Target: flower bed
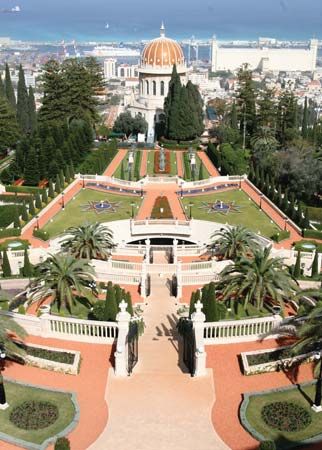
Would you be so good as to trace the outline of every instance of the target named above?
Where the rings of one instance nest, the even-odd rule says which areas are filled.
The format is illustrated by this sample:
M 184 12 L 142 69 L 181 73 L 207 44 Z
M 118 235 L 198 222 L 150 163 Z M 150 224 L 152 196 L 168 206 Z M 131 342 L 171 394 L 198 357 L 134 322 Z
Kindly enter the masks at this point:
M 160 170 L 159 165 L 159 159 L 160 153 L 159 151 L 155 151 L 154 156 L 154 173 L 157 174 L 170 174 L 171 169 L 170 164 L 170 152 L 169 150 L 165 150 L 165 170 L 163 171 Z
M 247 375 L 257 374 L 277 371 L 291 366 L 295 362 L 301 360 L 307 363 L 312 361 L 314 357 L 314 352 L 294 357 L 291 354 L 291 346 L 284 346 L 277 349 L 268 349 L 241 353 L 243 369 L 244 374 Z
M 161 196 L 156 198 L 151 214 L 151 219 L 173 219 L 173 217 L 169 202 L 166 196 Z
M 300 431 L 308 427 L 312 421 L 310 412 L 301 406 L 293 402 L 281 401 L 268 403 L 263 406 L 261 413 L 261 418 L 269 427 L 280 431 L 293 432 Z
M 23 345 L 23 347 L 26 352 L 25 360 L 27 364 L 41 368 L 75 375 L 79 373 L 80 359 L 80 352 L 76 351 L 61 349 L 33 344 L 31 345 Z
M 57 406 L 49 402 L 33 401 L 27 401 L 22 403 L 14 408 L 10 415 L 10 420 L 13 424 L 19 428 L 26 430 L 37 430 L 45 428 L 51 425 L 57 421 L 59 414 Z

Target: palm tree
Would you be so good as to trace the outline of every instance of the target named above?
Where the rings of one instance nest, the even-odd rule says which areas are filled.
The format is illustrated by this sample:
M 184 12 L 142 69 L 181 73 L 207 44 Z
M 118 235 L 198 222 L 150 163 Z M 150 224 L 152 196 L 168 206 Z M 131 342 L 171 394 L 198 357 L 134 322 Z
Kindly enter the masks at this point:
M 25 330 L 10 318 L 4 316 L 0 316 L 0 347 L 5 348 L 5 351 L 8 358 L 15 360 L 18 354 L 21 357 L 24 352 L 21 346 L 17 345 L 17 341 L 18 343 L 20 338 L 21 341 L 27 334 Z
M 251 144 L 254 152 L 254 155 L 257 160 L 264 159 L 277 149 L 278 145 L 278 142 L 275 136 L 274 130 L 266 126 L 260 127 L 260 129 L 251 140 Z
M 72 305 L 76 304 L 76 294 L 85 297 L 90 300 L 96 292 L 96 286 L 93 275 L 95 271 L 86 260 L 79 260 L 70 255 L 52 255 L 44 262 L 35 267 L 38 275 L 32 283 L 33 290 L 30 296 L 30 301 L 38 300 L 40 304 L 51 295 L 59 310 L 63 305 L 70 313 Z
M 99 223 L 86 223 L 77 227 L 71 227 L 63 234 L 67 236 L 62 242 L 62 248 L 68 251 L 77 258 L 92 259 L 106 259 L 109 255 L 111 250 L 114 246 L 113 239 L 113 232 L 107 227 Z
M 222 278 L 219 284 L 219 287 L 224 301 L 230 300 L 232 305 L 233 300 L 241 301 L 245 309 L 250 302 L 260 310 L 264 304 L 268 300 L 279 303 L 283 307 L 284 303 L 284 299 L 289 298 L 294 296 L 294 292 L 298 291 L 298 286 L 285 265 L 282 258 L 270 257 L 270 248 L 263 249 L 258 249 L 254 251 L 253 257 L 249 258 L 243 256 L 232 265 L 226 267 L 221 274 Z
M 255 234 L 248 230 L 242 226 L 238 226 L 222 230 L 216 232 L 212 234 L 211 238 L 214 240 L 211 247 L 216 247 L 217 252 L 221 255 L 226 259 L 230 259 L 234 260 L 250 251 L 253 252 L 258 246 Z

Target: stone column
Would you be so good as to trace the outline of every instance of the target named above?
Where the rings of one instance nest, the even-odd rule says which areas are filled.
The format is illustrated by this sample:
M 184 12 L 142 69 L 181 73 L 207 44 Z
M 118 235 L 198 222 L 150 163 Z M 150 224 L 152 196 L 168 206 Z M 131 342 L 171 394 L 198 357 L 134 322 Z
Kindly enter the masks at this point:
M 175 298 L 180 299 L 182 296 L 182 265 L 181 261 L 178 261 L 177 264 L 177 270 L 176 274 L 177 278 L 177 297 Z
M 120 311 L 117 315 L 116 319 L 118 326 L 118 335 L 116 348 L 116 352 L 114 353 L 115 361 L 115 375 L 119 377 L 123 377 L 128 375 L 127 366 L 127 359 L 128 355 L 127 348 L 127 338 L 129 331 L 130 318 L 130 314 L 126 311 L 127 303 L 123 300 L 119 305 Z
M 178 260 L 177 257 L 178 259 L 177 251 L 178 241 L 179 240 L 175 239 L 173 241 L 173 264 L 177 264 Z
M 207 355 L 204 346 L 204 323 L 206 319 L 205 315 L 202 311 L 203 306 L 199 299 L 195 306 L 196 312 L 192 313 L 191 319 L 193 323 L 193 328 L 195 335 L 196 350 L 195 353 L 195 372 L 194 376 L 202 376 L 206 375 L 206 357 Z
M 147 265 L 145 260 L 143 260 L 142 265 L 141 282 L 141 296 L 145 299 L 146 299 L 147 281 Z
M 145 240 L 146 250 L 146 261 L 149 265 L 151 261 L 150 257 L 151 255 L 150 256 L 151 246 L 151 242 L 149 238 Z

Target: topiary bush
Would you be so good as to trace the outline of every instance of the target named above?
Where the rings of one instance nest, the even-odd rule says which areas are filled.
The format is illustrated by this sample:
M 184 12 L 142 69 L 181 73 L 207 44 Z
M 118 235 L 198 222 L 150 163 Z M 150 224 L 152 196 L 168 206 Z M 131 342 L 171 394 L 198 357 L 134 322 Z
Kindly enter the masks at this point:
M 37 430 L 45 428 L 55 423 L 59 416 L 59 412 L 57 406 L 49 402 L 37 401 L 25 401 L 13 409 L 10 415 L 10 420 L 13 424 L 19 428 L 26 430 Z
M 279 430 L 279 431 L 292 432 L 300 431 L 306 428 L 310 425 L 312 420 L 310 412 L 301 406 L 295 403 L 291 402 L 282 401 L 280 402 L 275 402 L 269 403 L 264 406 L 261 411 L 261 416 L 263 421 L 271 428 Z
M 266 440 L 268 441 L 262 441 L 259 446 L 258 449 L 259 450 L 276 450 L 276 446 L 274 441 Z
M 70 443 L 68 439 L 64 437 L 61 437 L 57 439 L 55 443 L 54 450 L 70 450 Z

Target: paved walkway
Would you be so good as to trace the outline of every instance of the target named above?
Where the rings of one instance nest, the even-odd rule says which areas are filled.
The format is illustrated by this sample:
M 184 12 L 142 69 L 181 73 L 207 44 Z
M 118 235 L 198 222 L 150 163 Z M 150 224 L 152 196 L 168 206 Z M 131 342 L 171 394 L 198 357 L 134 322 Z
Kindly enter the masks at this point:
M 91 443 L 100 435 L 106 424 L 108 417 L 108 408 L 104 398 L 104 394 L 106 387 L 108 374 L 108 370 L 111 366 L 109 361 L 112 349 L 111 346 L 88 344 L 52 339 L 47 339 L 31 336 L 26 339 L 26 342 L 31 342 L 37 344 L 41 344 L 59 348 L 77 350 L 81 351 L 81 366 L 79 375 L 69 375 L 41 369 L 29 366 L 23 366 L 13 363 L 4 371 L 4 376 L 12 379 L 45 387 L 54 388 L 75 392 L 77 396 L 77 400 L 80 407 L 80 420 L 77 426 L 68 436 L 71 442 L 71 448 L 74 450 L 87 450 Z M 20 448 L 16 446 L 0 441 L 0 446 L 1 450 L 8 450 Z M 105 446 L 101 450 L 107 450 Z
M 163 184 L 161 183 L 156 185 L 152 184 L 145 187 L 145 196 L 142 204 L 138 212 L 136 219 L 141 220 L 148 218 L 150 218 L 155 201 L 157 197 L 162 196 L 167 196 L 169 202 L 173 217 L 179 220 L 185 220 L 186 218 L 181 206 L 180 202 L 176 193 L 177 185 L 173 183 L 169 184 Z
M 165 278 L 160 278 L 156 275 L 152 279 L 152 293 L 145 311 L 146 330 L 139 342 L 139 361 L 131 377 L 117 380 L 110 371 L 106 394 L 106 401 L 109 406 L 109 421 L 103 433 L 88 450 L 132 450 L 136 448 L 143 450 L 224 450 L 228 449 L 216 434 L 212 426 L 210 418 L 211 410 L 214 400 L 213 381 L 211 371 L 204 378 L 191 378 L 178 357 L 178 345 L 182 345 L 178 338 L 175 326 L 177 320 L 176 313 L 175 299 L 170 297 Z
M 182 156 L 183 158 L 183 152 L 179 151 L 176 152 L 177 170 L 177 175 L 182 178 L 183 178 L 184 174 L 184 170 Z
M 211 178 L 212 177 L 219 177 L 220 175 L 220 174 L 216 168 L 210 160 L 207 155 L 204 151 L 198 151 L 197 154 L 203 163 L 207 170 Z
M 143 149 L 142 154 L 140 169 L 140 177 L 144 177 L 147 173 L 147 164 L 148 160 L 149 150 L 144 150 Z
M 207 346 L 207 366 L 213 369 L 215 384 L 216 401 L 212 413 L 212 418 L 215 429 L 223 440 L 234 450 L 258 450 L 258 442 L 248 433 L 244 430 L 239 421 L 239 409 L 242 399 L 242 394 L 248 392 L 261 391 L 291 385 L 292 383 L 283 372 L 277 372 L 248 376 L 244 376 L 241 372 L 239 360 L 239 356 L 241 352 L 262 349 L 276 348 L 277 344 L 275 340 L 267 340 L 262 343 L 258 342 L 249 342 L 238 344 Z M 310 364 L 305 364 L 300 367 L 298 379 L 298 382 L 310 381 L 313 378 Z M 317 450 L 322 448 L 321 443 L 314 447 L 300 447 L 307 450 L 313 448 Z
M 113 176 L 114 173 L 121 162 L 126 155 L 127 154 L 127 150 L 125 149 L 120 149 L 107 168 L 104 172 L 103 175 L 106 176 Z

